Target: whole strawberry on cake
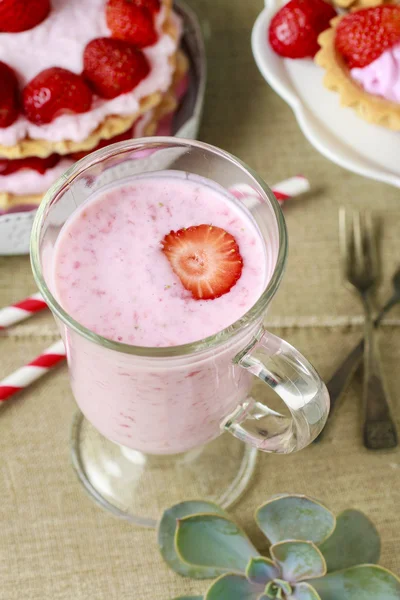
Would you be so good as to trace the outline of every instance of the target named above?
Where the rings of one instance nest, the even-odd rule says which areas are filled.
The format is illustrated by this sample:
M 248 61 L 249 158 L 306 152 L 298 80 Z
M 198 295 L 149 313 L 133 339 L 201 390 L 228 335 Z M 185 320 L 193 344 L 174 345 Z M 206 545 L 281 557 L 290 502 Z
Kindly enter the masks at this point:
M 12 210 L 21 210 L 37 206 L 45 192 L 66 169 L 85 154 L 114 142 L 156 133 L 168 123 L 186 90 L 188 62 L 179 47 L 182 29 L 181 20 L 173 11 L 169 0 L 0 0 L 0 214 Z

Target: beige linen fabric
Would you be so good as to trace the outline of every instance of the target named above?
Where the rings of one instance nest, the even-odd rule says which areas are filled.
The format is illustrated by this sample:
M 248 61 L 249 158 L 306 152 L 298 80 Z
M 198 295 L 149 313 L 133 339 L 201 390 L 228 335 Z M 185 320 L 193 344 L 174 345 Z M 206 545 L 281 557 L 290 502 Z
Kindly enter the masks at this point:
M 337 237 L 337 211 L 340 204 L 374 208 L 382 223 L 382 247 L 383 277 L 378 299 L 383 301 L 390 292 L 390 276 L 400 261 L 400 190 L 350 174 L 321 157 L 303 137 L 288 106 L 264 83 L 251 58 L 250 29 L 262 5 L 262 1 L 191 0 L 191 5 L 199 12 L 208 35 L 209 81 L 201 138 L 235 153 L 271 183 L 300 172 L 311 178 L 312 193 L 287 205 L 286 212 L 291 248 L 286 276 L 266 318 L 267 326 L 301 350 L 327 379 L 360 336 L 362 321 L 359 303 L 341 286 Z M 70 466 L 68 442 L 70 424 L 75 408 L 68 385 L 67 369 L 63 366 L 0 409 L 0 600 L 168 600 L 183 593 L 202 593 L 208 584 L 180 578 L 167 569 L 158 554 L 153 531 L 136 529 L 102 511 L 84 494 Z M 400 450 L 371 453 L 363 448 L 361 438 L 361 382 L 357 378 L 348 390 L 323 442 L 292 456 L 261 455 L 256 477 L 249 491 L 232 512 L 259 545 L 262 541 L 251 517 L 256 506 L 277 492 L 307 493 L 326 503 L 336 512 L 351 506 L 365 511 L 375 522 L 382 536 L 382 564 L 400 574 Z M 0 337 L 0 379 L 34 356 L 58 338 L 52 317 L 45 313 Z M 383 364 L 398 421 L 400 414 L 400 308 L 393 310 L 382 329 L 381 344 Z M 0 307 L 22 298 L 35 290 L 27 257 L 0 258 Z M 256 385 L 257 393 L 261 395 L 262 385 Z

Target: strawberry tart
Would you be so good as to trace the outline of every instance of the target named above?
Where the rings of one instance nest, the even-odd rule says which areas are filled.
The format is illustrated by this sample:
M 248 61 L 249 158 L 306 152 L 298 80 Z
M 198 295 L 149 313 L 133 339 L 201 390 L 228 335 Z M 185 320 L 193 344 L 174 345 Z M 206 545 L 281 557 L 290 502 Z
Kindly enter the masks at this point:
M 353 108 L 361 118 L 369 122 L 400 132 L 400 5 L 388 3 L 354 9 L 346 14 L 338 16 L 333 6 L 322 0 L 290 0 L 272 18 L 268 32 L 269 42 L 275 53 L 283 57 L 295 59 L 313 58 L 318 65 L 325 69 L 324 85 L 329 89 L 339 93 L 342 105 Z
M 0 0 L 0 213 L 36 207 L 46 191 L 65 170 L 85 154 L 115 141 L 157 133 L 161 126 L 163 134 L 186 89 L 188 62 L 179 47 L 182 27 L 180 18 L 172 9 L 170 0 L 53 0 Z
M 329 29 L 321 34 L 318 39 L 321 49 L 316 56 L 315 60 L 326 72 L 324 83 L 327 88 L 339 93 L 342 105 L 354 108 L 361 117 L 367 121 L 400 132 L 400 5 L 382 5 L 376 7 L 364 8 L 334 19 Z

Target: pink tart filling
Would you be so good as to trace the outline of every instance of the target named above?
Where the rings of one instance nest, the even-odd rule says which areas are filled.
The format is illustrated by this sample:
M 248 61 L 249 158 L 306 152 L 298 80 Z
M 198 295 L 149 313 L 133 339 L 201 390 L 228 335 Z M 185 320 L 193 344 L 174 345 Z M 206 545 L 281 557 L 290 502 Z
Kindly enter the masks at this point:
M 393 102 L 400 103 L 400 43 L 383 52 L 375 61 L 362 68 L 354 68 L 350 70 L 350 74 L 353 79 L 359 83 L 366 92 L 379 96 Z

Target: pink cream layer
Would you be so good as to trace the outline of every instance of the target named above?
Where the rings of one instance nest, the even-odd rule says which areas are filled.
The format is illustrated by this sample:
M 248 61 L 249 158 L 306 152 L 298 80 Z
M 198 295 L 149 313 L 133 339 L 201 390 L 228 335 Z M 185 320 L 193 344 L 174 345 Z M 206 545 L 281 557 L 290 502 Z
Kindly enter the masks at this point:
M 22 169 L 8 175 L 0 175 L 0 193 L 4 192 L 19 196 L 35 195 L 44 194 L 67 169 L 73 165 L 75 161 L 65 156 L 55 167 L 46 170 L 43 174 L 33 169 Z M 146 127 L 153 118 L 154 114 L 154 110 L 149 110 L 138 120 L 133 129 L 132 138 L 136 138 L 144 136 Z M 164 117 L 158 124 L 157 130 L 154 135 L 173 135 L 173 120 L 175 113 L 173 112 Z M 34 209 L 36 205 L 32 205 Z

